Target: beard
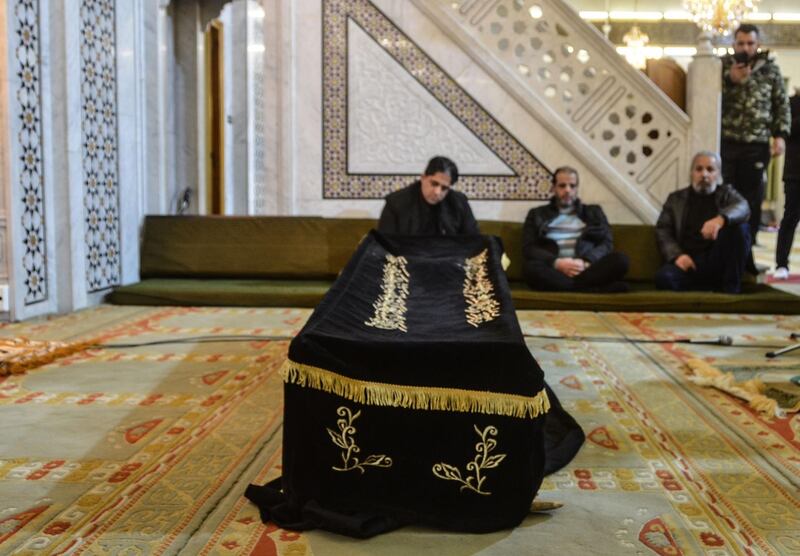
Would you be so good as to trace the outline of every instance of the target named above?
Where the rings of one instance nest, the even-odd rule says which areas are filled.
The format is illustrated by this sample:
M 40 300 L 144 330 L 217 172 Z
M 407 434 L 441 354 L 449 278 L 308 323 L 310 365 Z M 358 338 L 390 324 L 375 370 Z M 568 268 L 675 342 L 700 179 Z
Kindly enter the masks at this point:
M 709 195 L 713 194 L 717 186 L 717 183 L 712 183 L 706 180 L 701 180 L 695 184 L 691 184 L 695 192 L 702 195 Z

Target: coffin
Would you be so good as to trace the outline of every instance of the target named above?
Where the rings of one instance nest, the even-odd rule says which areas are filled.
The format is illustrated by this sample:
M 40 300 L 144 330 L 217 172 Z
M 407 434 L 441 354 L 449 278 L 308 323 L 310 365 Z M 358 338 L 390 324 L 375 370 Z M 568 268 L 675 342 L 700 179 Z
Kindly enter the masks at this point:
M 553 420 L 554 434 L 545 434 L 545 417 L 552 404 L 541 370 L 524 342 L 501 264 L 503 249 L 499 238 L 487 236 L 449 237 L 393 237 L 370 232 L 298 336 L 292 341 L 282 373 L 285 384 L 283 477 L 267 485 L 249 487 L 246 495 L 259 506 L 263 519 L 291 529 L 322 528 L 357 537 L 367 537 L 412 523 L 459 531 L 484 532 L 513 527 L 526 516 L 545 473 L 545 436 L 561 460 L 547 467 L 561 466 L 573 456 L 584 437 L 571 418 Z

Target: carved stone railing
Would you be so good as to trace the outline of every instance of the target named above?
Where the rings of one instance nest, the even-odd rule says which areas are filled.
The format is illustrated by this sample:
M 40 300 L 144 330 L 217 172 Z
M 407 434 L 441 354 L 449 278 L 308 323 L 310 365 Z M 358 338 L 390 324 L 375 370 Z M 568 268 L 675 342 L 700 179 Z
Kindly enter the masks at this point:
M 430 17 L 527 110 L 594 172 L 631 210 L 646 222 L 654 221 L 666 196 L 686 183 L 691 126 L 688 116 L 642 74 L 630 66 L 604 37 L 561 0 L 413 0 L 416 6 Z

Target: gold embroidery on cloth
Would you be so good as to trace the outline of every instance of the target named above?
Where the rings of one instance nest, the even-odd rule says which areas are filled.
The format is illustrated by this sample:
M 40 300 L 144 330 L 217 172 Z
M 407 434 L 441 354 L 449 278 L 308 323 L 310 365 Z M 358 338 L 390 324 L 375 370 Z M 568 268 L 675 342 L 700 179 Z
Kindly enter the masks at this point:
M 382 292 L 373 305 L 375 312 L 373 316 L 369 321 L 365 321 L 366 325 L 382 329 L 407 331 L 405 318 L 406 308 L 406 301 L 409 291 L 409 275 L 406 268 L 407 261 L 403 256 L 396 257 L 387 253 L 383 271 L 383 275 L 381 287 Z
M 475 446 L 476 452 L 475 458 L 467 464 L 466 469 L 470 474 L 463 479 L 460 470 L 456 467 L 443 462 L 435 464 L 432 469 L 433 474 L 438 478 L 445 480 L 451 480 L 462 483 L 460 490 L 468 489 L 482 495 L 488 495 L 492 493 L 481 489 L 486 478 L 481 472 L 495 468 L 505 459 L 506 454 L 500 454 L 490 455 L 496 446 L 496 440 L 488 437 L 497 435 L 498 431 L 494 426 L 488 426 L 482 431 L 474 424 L 474 429 L 481 439 Z
M 533 396 L 449 388 L 387 384 L 349 378 L 328 370 L 299 363 L 287 359 L 280 371 L 284 382 L 327 392 L 360 404 L 428 410 L 438 410 L 502 415 L 520 418 L 535 418 L 549 410 L 550 406 L 549 400 L 544 388 Z
M 488 249 L 484 249 L 479 255 L 466 259 L 464 267 L 465 275 L 463 292 L 466 303 L 465 313 L 467 322 L 477 328 L 481 323 L 489 322 L 500 316 L 499 303 L 494 297 L 493 285 L 489 279 L 487 269 Z
M 392 466 L 393 462 L 391 458 L 385 455 L 370 455 L 362 463 L 354 454 L 360 453 L 360 448 L 356 445 L 353 437 L 356 432 L 353 422 L 360 416 L 361 412 L 359 411 L 353 414 L 349 408 L 342 406 L 337 409 L 337 413 L 341 418 L 337 420 L 337 425 L 339 429 L 338 433 L 328 428 L 326 429 L 334 444 L 343 450 L 341 455 L 343 463 L 342 467 L 332 466 L 333 470 L 343 472 L 358 469 L 363 475 L 366 466 L 387 468 Z

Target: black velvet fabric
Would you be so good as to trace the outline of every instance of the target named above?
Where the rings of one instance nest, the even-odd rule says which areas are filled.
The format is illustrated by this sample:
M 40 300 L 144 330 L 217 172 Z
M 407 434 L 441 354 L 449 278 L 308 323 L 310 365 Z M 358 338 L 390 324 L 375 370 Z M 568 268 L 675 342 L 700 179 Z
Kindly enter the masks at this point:
M 547 470 L 557 470 L 575 456 L 584 435 L 548 389 L 554 412 L 547 422 L 552 431 L 545 433 L 545 415 L 508 416 L 491 411 L 381 406 L 366 398 L 364 404 L 305 384 L 287 382 L 285 389 L 282 478 L 263 486 L 250 485 L 245 495 L 260 507 L 262 519 L 295 530 L 318 528 L 356 537 L 368 537 L 412 523 L 459 531 L 486 532 L 513 527 L 524 518 Z M 436 237 L 385 236 L 373 231 L 365 240 L 289 348 L 290 361 L 332 372 L 347 380 L 428 389 L 455 389 L 508 397 L 532 398 L 545 388 L 543 373 L 524 343 L 500 261 L 503 250 L 499 238 L 484 236 Z M 381 296 L 387 255 L 405 257 L 409 288 L 405 302 L 405 331 L 380 329 L 366 324 L 375 314 L 375 301 Z M 465 260 L 479 254 L 487 249 L 487 275 L 500 311 L 494 319 L 472 327 L 465 318 Z M 442 462 L 458 469 L 462 479 L 475 474 L 467 466 L 479 456 L 476 451 L 488 427 L 492 427 L 490 454 L 496 464 L 482 469 L 480 493 L 457 481 L 438 478 L 432 468 Z M 391 467 L 368 466 L 342 471 L 345 451 L 332 440 L 343 407 L 353 415 L 351 436 L 359 450 L 350 454 L 365 463 L 371 455 L 391 457 Z M 546 461 L 545 438 L 554 456 Z

